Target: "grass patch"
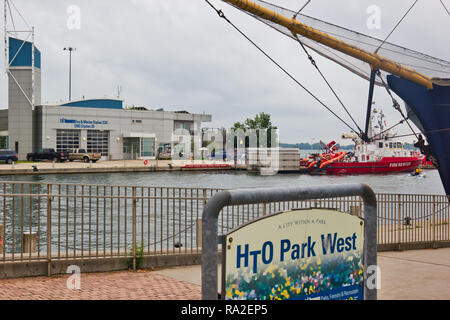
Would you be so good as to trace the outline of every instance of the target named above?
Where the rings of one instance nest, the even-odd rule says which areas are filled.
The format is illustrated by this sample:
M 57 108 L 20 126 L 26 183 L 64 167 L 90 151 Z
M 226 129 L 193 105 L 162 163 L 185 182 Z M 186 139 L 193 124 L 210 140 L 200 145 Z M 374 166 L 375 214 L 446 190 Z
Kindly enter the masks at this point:
M 144 244 L 139 244 L 141 245 L 136 244 L 136 270 L 141 269 L 142 267 L 144 251 Z M 131 258 L 126 261 L 126 262 L 128 269 L 133 269 L 133 258 Z M 130 247 L 130 251 L 132 252 L 132 247 Z

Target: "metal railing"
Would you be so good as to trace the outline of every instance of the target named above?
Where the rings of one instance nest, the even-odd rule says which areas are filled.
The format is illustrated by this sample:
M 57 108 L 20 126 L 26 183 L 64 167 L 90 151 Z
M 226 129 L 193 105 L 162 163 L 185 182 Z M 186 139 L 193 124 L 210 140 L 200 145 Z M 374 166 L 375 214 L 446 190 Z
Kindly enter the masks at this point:
M 22 182 L 2 182 L 0 188 L 0 263 L 28 261 L 44 261 L 92 258 L 125 257 L 149 256 L 168 254 L 201 253 L 201 216 L 205 202 L 221 189 L 199 188 L 157 187 L 65 184 Z M 450 241 L 450 216 L 449 199 L 444 195 L 377 194 L 378 249 L 406 249 L 408 245 L 425 244 L 432 247 Z M 278 202 L 229 206 L 223 209 L 218 221 L 220 234 L 262 216 L 295 208 L 333 208 L 359 216 L 364 208 L 360 196 L 332 199 Z

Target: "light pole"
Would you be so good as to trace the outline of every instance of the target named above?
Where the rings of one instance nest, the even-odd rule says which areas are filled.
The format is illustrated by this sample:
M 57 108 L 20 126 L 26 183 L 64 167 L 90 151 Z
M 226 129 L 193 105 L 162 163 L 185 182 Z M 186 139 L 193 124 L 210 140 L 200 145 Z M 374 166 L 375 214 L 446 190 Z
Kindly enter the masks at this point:
M 70 47 L 66 47 L 62 50 L 67 51 L 69 51 L 69 101 L 71 101 L 71 69 L 71 61 L 72 51 L 76 51 L 76 48 Z

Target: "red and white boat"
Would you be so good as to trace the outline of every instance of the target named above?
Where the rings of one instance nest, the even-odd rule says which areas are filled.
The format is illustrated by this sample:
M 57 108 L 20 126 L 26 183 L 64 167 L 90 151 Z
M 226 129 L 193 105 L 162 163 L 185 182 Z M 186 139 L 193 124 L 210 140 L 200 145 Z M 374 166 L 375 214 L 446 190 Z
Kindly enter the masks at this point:
M 315 174 L 380 174 L 404 172 L 411 172 L 420 167 L 424 160 L 423 156 L 405 149 L 404 143 L 395 139 L 395 134 L 385 129 L 386 125 L 383 112 L 374 109 L 371 117 L 369 131 L 369 137 L 373 137 L 372 142 L 365 142 L 356 134 L 346 134 L 342 135 L 342 139 L 351 139 L 356 143 L 353 152 L 338 151 L 334 141 L 324 146 L 326 151 L 320 155 L 312 156 L 306 165 L 310 173 Z M 372 126 L 375 119 L 377 124 Z M 303 163 L 306 163 L 304 158 Z

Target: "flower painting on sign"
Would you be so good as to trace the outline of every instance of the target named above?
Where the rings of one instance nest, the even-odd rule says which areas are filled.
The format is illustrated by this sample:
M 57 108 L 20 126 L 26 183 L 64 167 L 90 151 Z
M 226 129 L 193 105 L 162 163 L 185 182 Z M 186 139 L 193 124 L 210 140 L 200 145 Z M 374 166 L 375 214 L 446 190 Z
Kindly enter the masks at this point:
M 325 209 L 312 209 L 285 212 L 262 218 L 229 233 L 226 238 L 226 245 L 223 294 L 225 299 L 259 300 L 312 299 L 332 300 L 363 299 L 364 287 L 364 221 L 360 218 L 341 212 Z

